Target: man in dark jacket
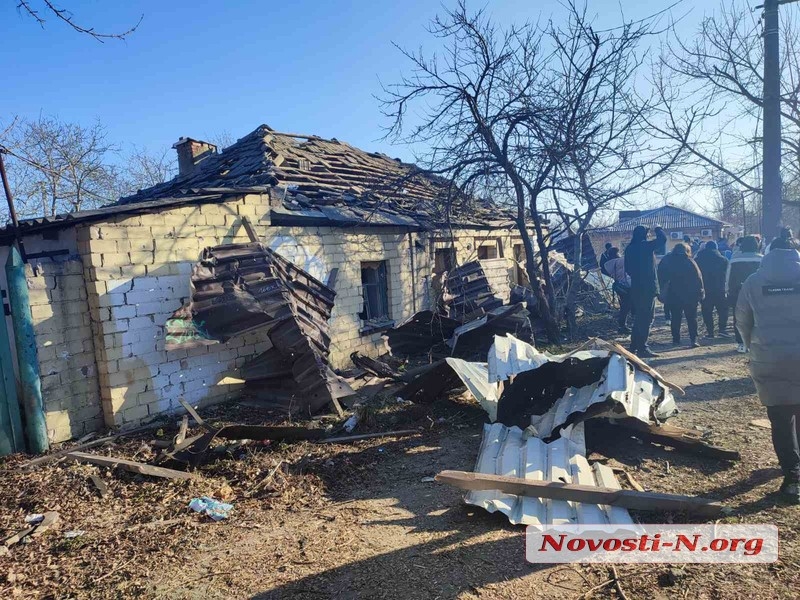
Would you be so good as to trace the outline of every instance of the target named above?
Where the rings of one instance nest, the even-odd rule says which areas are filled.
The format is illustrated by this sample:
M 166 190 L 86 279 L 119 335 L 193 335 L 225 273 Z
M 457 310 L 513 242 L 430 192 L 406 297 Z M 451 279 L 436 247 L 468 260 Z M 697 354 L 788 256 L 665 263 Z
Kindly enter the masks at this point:
M 726 288 L 729 305 L 736 308 L 739 293 L 743 284 L 748 277 L 757 271 L 763 256 L 758 252 L 759 241 L 755 236 L 749 235 L 740 239 L 737 245 L 738 251 L 734 253 L 730 261 L 726 277 Z M 741 337 L 739 329 L 736 324 L 737 316 L 735 311 L 734 316 L 734 324 L 736 340 L 738 344 L 738 352 L 745 353 L 749 350 Z
M 661 261 L 658 268 L 658 277 L 660 286 L 662 290 L 662 301 L 671 310 L 670 320 L 673 343 L 679 345 L 682 316 L 686 317 L 691 347 L 697 347 L 697 316 L 698 304 L 704 299 L 704 291 L 703 280 L 698 267 L 690 255 L 691 249 L 685 244 L 679 243 Z
M 650 330 L 653 320 L 655 305 L 655 299 L 659 293 L 659 287 L 656 272 L 655 252 L 666 245 L 667 238 L 661 227 L 655 227 L 656 239 L 648 240 L 648 228 L 639 224 L 633 231 L 632 238 L 625 251 L 625 269 L 631 279 L 631 305 L 634 315 L 634 320 L 631 338 L 631 351 L 641 357 L 648 358 L 657 356 L 647 345 Z
M 772 442 L 785 478 L 779 492 L 794 504 L 800 504 L 800 404 L 800 396 L 797 391 L 800 384 L 800 284 L 800 254 L 795 250 L 793 240 L 776 239 L 755 273 L 742 284 L 736 307 L 736 325 L 745 344 L 751 351 L 750 371 L 762 403 L 766 408 L 772 427 Z
M 610 275 L 606 268 L 606 263 L 611 260 L 610 253 L 612 246 L 611 242 L 606 242 L 604 247 L 604 251 L 601 255 L 598 263 L 602 274 L 609 276 Z
M 707 333 L 707 337 L 714 338 L 714 310 L 716 309 L 718 317 L 719 335 L 723 337 L 730 337 L 727 333 L 728 307 L 725 291 L 725 283 L 728 265 L 728 261 L 719 251 L 716 242 L 709 241 L 697 255 L 695 259 L 702 275 L 705 291 L 705 298 L 701 304 L 703 318 Z

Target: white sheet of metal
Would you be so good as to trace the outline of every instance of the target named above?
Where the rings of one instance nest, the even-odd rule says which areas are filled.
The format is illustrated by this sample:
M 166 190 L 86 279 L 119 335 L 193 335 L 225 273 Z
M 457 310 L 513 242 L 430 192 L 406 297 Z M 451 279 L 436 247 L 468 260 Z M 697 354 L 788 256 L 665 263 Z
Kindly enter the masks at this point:
M 590 465 L 584 455 L 583 448 L 571 438 L 561 437 L 548 444 L 535 437 L 528 437 L 517 427 L 508 428 L 500 423 L 484 426 L 484 433 L 476 465 L 475 472 L 518 477 L 538 481 L 558 481 L 616 488 L 620 487 L 610 468 L 598 464 Z M 632 524 L 632 520 L 627 510 L 623 508 L 504 494 L 496 491 L 472 491 L 466 495 L 465 500 L 468 504 L 480 506 L 491 512 L 499 511 L 506 515 L 512 524 L 536 525 L 573 523 L 578 524 Z
M 495 336 L 493 344 L 488 353 L 489 381 L 494 382 L 504 381 L 517 374 L 538 368 L 549 362 L 562 362 L 568 358 L 575 358 L 579 360 L 585 360 L 595 357 L 604 357 L 609 355 L 609 351 L 604 349 L 598 350 L 587 350 L 559 355 L 553 355 L 546 352 L 541 352 L 531 345 L 516 338 L 510 334 L 504 336 Z
M 498 384 L 489 382 L 487 364 L 467 361 L 460 359 L 449 357 L 445 360 L 488 414 L 491 422 L 496 421 L 500 392 Z

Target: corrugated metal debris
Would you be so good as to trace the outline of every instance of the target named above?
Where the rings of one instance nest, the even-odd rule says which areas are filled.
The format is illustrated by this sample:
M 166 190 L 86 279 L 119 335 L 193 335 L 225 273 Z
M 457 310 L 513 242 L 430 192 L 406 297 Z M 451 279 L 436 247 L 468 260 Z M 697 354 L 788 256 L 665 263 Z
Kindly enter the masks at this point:
M 472 261 L 451 270 L 447 275 L 445 282 L 445 303 L 449 317 L 463 320 L 471 314 L 477 311 L 488 312 L 494 309 L 502 307 L 503 303 L 501 299 L 496 297 L 487 279 L 479 261 Z
M 190 302 L 175 313 L 166 325 L 167 350 L 221 342 L 249 331 L 264 329 L 273 347 L 242 366 L 242 376 L 251 390 L 268 396 L 270 401 L 296 411 L 315 411 L 333 400 L 354 393 L 347 384 L 328 367 L 329 339 L 327 322 L 334 304 L 335 291 L 260 243 L 215 246 L 205 249 L 199 263 L 194 267 L 191 280 L 192 294 Z
M 562 355 L 552 355 L 538 351 L 531 345 L 508 335 L 504 337 L 496 336 L 485 363 L 448 358 L 445 363 L 486 410 L 492 422 L 499 421 L 508 425 L 534 425 L 543 439 L 553 439 L 561 429 L 592 417 L 634 417 L 645 423 L 659 423 L 676 414 L 677 409 L 671 390 L 649 372 L 643 372 L 638 364 L 608 347 L 581 350 Z M 445 373 L 442 365 L 422 375 L 406 387 L 414 392 L 402 396 L 415 401 L 432 401 L 431 394 L 415 395 L 428 386 L 440 393 L 452 387 L 454 380 Z
M 562 437 L 550 443 L 528 435 L 519 428 L 496 424 L 484 425 L 483 437 L 475 468 L 475 472 L 516 477 L 537 481 L 557 481 L 587 485 L 593 485 L 619 489 L 619 484 L 610 468 L 598 463 L 590 465 L 585 457 L 585 450 L 571 438 Z M 469 504 L 483 507 L 490 512 L 503 512 L 512 524 L 534 525 L 557 524 L 633 524 L 629 511 L 623 508 L 505 494 L 495 491 L 473 491 L 466 494 L 465 501 Z
M 406 357 L 430 352 L 449 353 L 446 343 L 453 335 L 460 322 L 454 319 L 427 310 L 416 313 L 406 321 L 387 331 L 384 336 L 393 356 Z

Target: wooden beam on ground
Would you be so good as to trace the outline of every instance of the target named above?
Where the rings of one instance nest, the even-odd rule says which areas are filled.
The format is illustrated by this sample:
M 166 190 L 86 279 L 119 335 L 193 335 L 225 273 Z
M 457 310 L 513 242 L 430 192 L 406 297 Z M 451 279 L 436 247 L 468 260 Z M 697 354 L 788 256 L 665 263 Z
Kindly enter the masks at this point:
M 546 481 L 534 481 L 513 477 L 458 471 L 443 471 L 435 477 L 436 481 L 465 490 L 497 490 L 504 493 L 533 497 L 615 506 L 644 511 L 686 512 L 707 517 L 716 517 L 722 514 L 723 506 L 718 502 L 705 498 L 649 492 L 643 492 L 585 485 Z
M 384 437 L 404 436 L 408 435 L 419 434 L 419 430 L 412 429 L 410 430 L 403 430 L 384 432 L 366 434 L 347 436 L 328 438 L 318 440 L 319 443 L 344 443 L 369 439 Z
M 721 448 L 710 444 L 701 438 L 699 432 L 682 428 L 664 423 L 660 425 L 646 423 L 634 418 L 624 418 L 616 423 L 643 439 L 669 446 L 678 450 L 721 460 L 732 461 L 737 461 L 742 458 L 738 451 Z
M 179 398 L 180 403 L 192 417 L 198 425 L 204 428 L 209 431 L 216 431 L 216 429 L 206 424 L 204 420 L 200 417 L 196 410 L 187 402 L 183 398 Z
M 93 464 L 110 468 L 114 468 L 118 467 L 134 473 L 156 477 L 172 479 L 195 479 L 194 475 L 190 473 L 165 468 L 119 458 L 97 455 L 81 452 L 71 452 L 66 455 L 67 459 L 75 461 Z
M 115 440 L 119 435 L 113 435 L 94 440 L 74 447 L 70 449 L 65 449 L 38 457 L 20 465 L 19 470 L 28 470 L 46 463 L 51 462 L 64 457 L 71 452 L 84 450 L 99 446 Z
M 173 442 L 175 446 L 179 445 L 186 439 L 186 435 L 188 431 L 188 415 L 183 415 L 179 428 L 179 430 L 175 437 Z
M 98 475 L 94 474 L 90 474 L 90 479 L 93 484 L 97 490 L 100 497 L 103 498 L 108 494 L 108 486 Z

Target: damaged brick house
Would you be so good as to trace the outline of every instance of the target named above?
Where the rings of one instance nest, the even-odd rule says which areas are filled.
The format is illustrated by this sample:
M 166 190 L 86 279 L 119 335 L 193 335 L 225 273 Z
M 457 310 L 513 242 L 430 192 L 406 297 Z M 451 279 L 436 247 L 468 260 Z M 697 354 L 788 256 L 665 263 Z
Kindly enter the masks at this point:
M 374 356 L 386 352 L 382 331 L 435 303 L 436 278 L 455 264 L 480 259 L 495 291 L 506 301 L 518 274 L 517 262 L 523 259 L 522 244 L 513 222 L 495 208 L 461 198 L 454 201 L 448 218 L 444 210 L 450 191 L 445 183 L 385 155 L 366 152 L 334 139 L 278 133 L 263 125 L 219 153 L 211 144 L 183 137 L 176 145 L 180 173 L 176 178 L 101 209 L 21 222 L 20 228 L 28 260 L 28 278 L 48 433 L 51 441 L 61 441 L 107 426 L 131 426 L 178 407 L 180 396 L 194 403 L 212 403 L 235 397 L 241 390 L 240 368 L 251 357 L 270 348 L 270 340 L 258 329 L 213 346 L 168 351 L 164 323 L 189 299 L 192 268 L 206 247 L 250 241 L 241 221 L 246 216 L 263 244 L 325 283 L 336 268 L 335 301 L 329 322 L 331 367 L 348 367 L 352 351 Z M 3 252 L 13 241 L 12 230 L 2 232 Z

